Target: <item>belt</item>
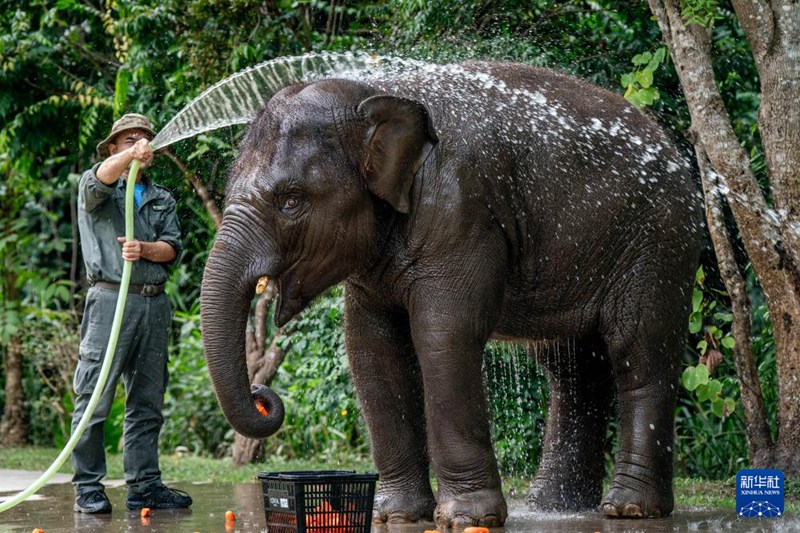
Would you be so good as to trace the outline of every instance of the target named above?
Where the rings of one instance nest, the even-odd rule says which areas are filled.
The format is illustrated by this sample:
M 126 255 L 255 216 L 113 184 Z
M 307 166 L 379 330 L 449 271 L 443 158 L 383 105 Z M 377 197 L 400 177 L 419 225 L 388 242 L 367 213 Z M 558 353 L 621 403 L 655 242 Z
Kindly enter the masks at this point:
M 164 292 L 164 284 L 129 284 L 128 294 L 138 294 L 147 297 L 151 297 L 159 295 Z M 115 291 L 119 291 L 120 287 L 120 283 L 115 283 L 104 281 L 93 281 L 92 286 Z

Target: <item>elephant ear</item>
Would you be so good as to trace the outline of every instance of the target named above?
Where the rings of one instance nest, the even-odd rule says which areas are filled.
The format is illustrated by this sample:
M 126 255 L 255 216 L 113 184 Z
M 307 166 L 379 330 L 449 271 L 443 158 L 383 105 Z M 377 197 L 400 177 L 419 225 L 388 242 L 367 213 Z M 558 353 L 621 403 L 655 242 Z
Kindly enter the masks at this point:
M 363 160 L 362 171 L 371 192 L 391 205 L 399 212 L 409 213 L 409 194 L 415 174 L 431 150 L 438 141 L 427 109 L 419 102 L 398 97 L 381 95 L 365 99 L 359 105 L 357 111 L 368 123 L 366 134 L 366 153 Z

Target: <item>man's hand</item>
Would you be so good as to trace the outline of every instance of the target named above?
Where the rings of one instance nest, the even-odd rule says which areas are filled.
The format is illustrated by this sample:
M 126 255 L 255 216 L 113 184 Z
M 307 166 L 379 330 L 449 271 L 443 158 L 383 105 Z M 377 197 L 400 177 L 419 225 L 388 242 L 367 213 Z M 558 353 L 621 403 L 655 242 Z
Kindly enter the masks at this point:
M 152 262 L 159 263 L 169 262 L 175 259 L 177 255 L 175 249 L 168 243 L 164 241 L 145 242 L 136 240 L 128 241 L 124 236 L 120 236 L 116 239 L 122 244 L 122 256 L 125 261 L 135 262 L 144 259 Z
M 141 138 L 130 148 L 131 152 L 132 158 L 139 160 L 144 167 L 148 166 L 153 161 L 154 153 L 149 146 L 150 141 L 146 138 Z
M 120 176 L 127 180 L 130 167 L 134 158 L 141 162 L 140 172 L 151 164 L 154 158 L 154 153 L 149 145 L 150 141 L 145 137 L 134 140 L 127 137 L 119 141 L 120 145 L 114 144 L 110 145 L 111 155 L 101 163 L 97 170 L 97 177 L 103 184 L 110 185 L 116 183 Z M 125 136 L 124 132 L 121 136 Z
M 142 258 L 143 248 L 141 241 L 135 240 L 129 241 L 128 242 L 124 236 L 121 236 L 116 239 L 122 244 L 122 256 L 124 260 L 132 262 L 138 261 Z

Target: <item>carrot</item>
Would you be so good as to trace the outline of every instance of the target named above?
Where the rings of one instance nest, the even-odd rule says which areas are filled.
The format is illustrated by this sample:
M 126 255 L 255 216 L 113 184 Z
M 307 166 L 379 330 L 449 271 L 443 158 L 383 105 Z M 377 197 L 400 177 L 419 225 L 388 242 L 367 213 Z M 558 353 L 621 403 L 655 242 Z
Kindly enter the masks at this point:
M 44 533 L 44 531 L 42 529 L 38 528 L 34 528 L 32 532 L 33 533 Z
M 150 517 L 151 515 L 151 509 L 146 507 L 144 508 L 142 508 L 140 512 L 140 516 L 143 518 Z
M 345 514 L 337 513 L 329 502 L 324 501 L 306 516 L 306 525 L 307 529 L 316 529 L 314 528 L 324 529 L 326 533 L 349 533 L 353 531 L 353 527 Z
M 463 530 L 463 533 L 489 533 L 489 529 L 485 527 L 468 527 Z
M 257 401 L 255 404 L 256 408 L 262 416 L 268 416 L 268 411 L 264 405 L 260 402 Z
M 225 513 L 225 517 L 226 521 L 236 521 L 236 517 L 234 512 L 230 510 L 229 510 Z

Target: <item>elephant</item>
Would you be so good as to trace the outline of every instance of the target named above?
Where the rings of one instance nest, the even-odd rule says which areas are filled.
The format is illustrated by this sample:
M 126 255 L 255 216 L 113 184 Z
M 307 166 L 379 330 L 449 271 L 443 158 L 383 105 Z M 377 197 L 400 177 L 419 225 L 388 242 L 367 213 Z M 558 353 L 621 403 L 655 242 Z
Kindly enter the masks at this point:
M 372 456 L 380 478 L 373 514 L 375 523 L 436 522 L 440 527 L 503 526 L 508 512 L 492 442 L 482 368 L 485 345 L 493 340 L 524 345 L 545 369 L 550 391 L 542 457 L 526 501 L 532 509 L 558 511 L 594 509 L 610 517 L 664 517 L 673 511 L 674 414 L 693 283 L 702 241 L 701 199 L 689 163 L 674 140 L 649 116 L 616 94 L 566 74 L 518 63 L 473 62 L 400 71 L 376 77 L 334 76 L 288 85 L 272 96 L 247 129 L 229 173 L 223 220 L 206 263 L 201 290 L 201 324 L 208 367 L 221 409 L 232 427 L 248 437 L 265 438 L 279 429 L 285 412 L 275 392 L 248 383 L 244 344 L 248 312 L 256 285 L 270 279 L 278 292 L 274 322 L 282 327 L 328 287 L 344 283 L 345 343 L 353 383 L 368 430 Z M 606 430 L 613 415 L 619 416 L 619 439 L 613 476 L 603 496 Z

